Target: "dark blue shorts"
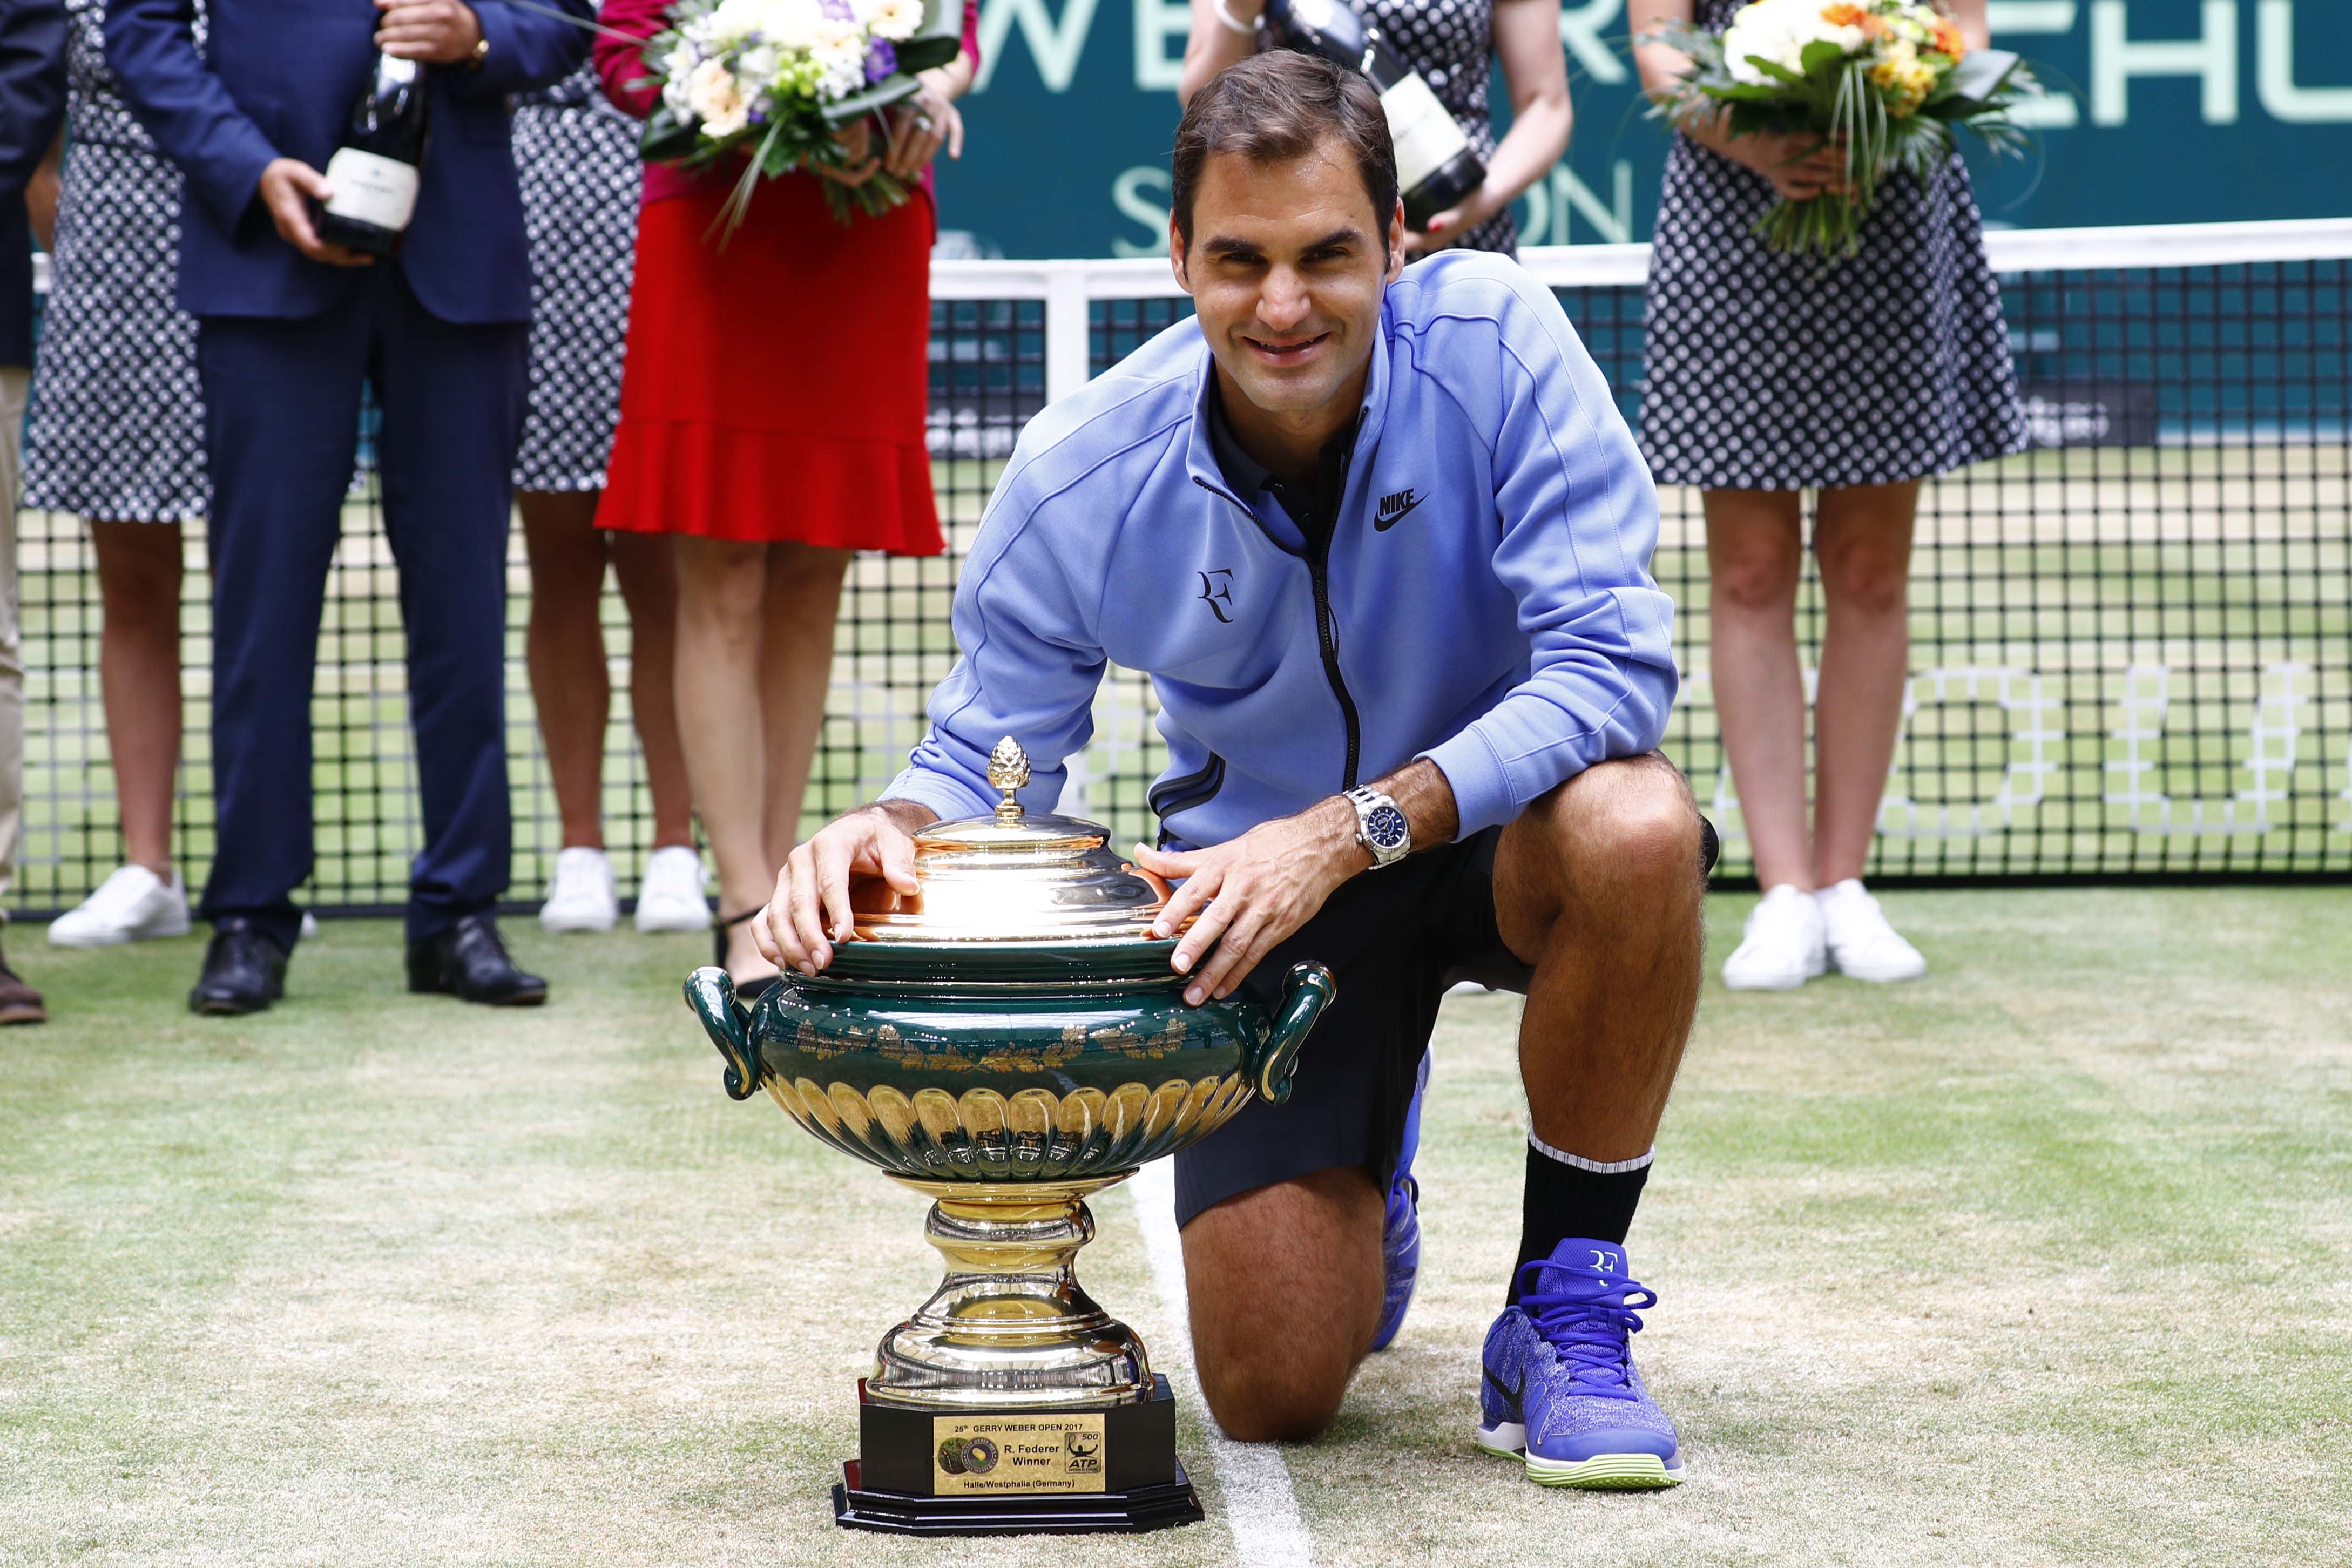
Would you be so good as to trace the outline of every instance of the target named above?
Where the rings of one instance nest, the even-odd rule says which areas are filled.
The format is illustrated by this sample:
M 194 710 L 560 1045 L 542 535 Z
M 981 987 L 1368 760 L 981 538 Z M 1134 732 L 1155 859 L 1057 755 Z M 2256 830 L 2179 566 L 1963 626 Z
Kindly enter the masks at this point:
M 1328 1168 L 1363 1166 L 1384 1189 L 1395 1160 L 1417 1072 L 1446 991 L 1464 979 L 1523 993 L 1532 972 L 1506 948 L 1497 928 L 1492 885 L 1499 826 L 1384 868 L 1365 871 L 1342 886 L 1306 926 L 1275 949 L 1243 983 L 1271 1008 L 1293 963 L 1313 959 L 1332 970 L 1338 992 L 1301 1050 L 1292 1098 L 1279 1108 L 1255 1099 L 1214 1135 L 1175 1155 L 1176 1211 L 1180 1226 L 1214 1204 L 1248 1191 Z

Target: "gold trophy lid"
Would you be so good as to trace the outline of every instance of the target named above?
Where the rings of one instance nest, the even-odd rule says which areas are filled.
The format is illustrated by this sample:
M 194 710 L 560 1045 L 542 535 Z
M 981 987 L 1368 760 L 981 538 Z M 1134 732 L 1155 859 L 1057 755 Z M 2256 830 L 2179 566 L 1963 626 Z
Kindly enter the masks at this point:
M 991 815 L 934 824 L 916 834 L 918 893 L 908 898 L 877 881 L 861 885 L 856 899 L 856 933 L 859 941 L 881 943 L 1096 944 L 1152 941 L 1150 928 L 1171 895 L 1168 884 L 1108 848 L 1109 830 L 1097 824 L 1053 815 L 1028 816 L 1015 797 L 1032 778 L 1026 752 L 1008 735 L 990 755 L 989 782 L 1004 797 Z

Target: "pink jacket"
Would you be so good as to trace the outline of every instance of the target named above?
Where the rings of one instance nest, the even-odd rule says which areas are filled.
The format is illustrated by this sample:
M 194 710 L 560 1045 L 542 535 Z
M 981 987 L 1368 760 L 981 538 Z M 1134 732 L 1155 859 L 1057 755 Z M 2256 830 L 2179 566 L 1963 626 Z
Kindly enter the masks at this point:
M 641 44 L 665 28 L 671 0 L 604 0 L 600 19 L 604 26 L 628 36 L 625 38 L 599 32 L 593 43 L 593 58 L 609 100 L 625 112 L 643 120 L 658 102 L 658 89 L 643 81 L 646 75 Z M 665 164 L 648 163 L 646 167 L 642 202 L 646 204 L 686 194 L 708 179 L 730 178 L 712 171 L 690 173 Z M 963 0 L 962 53 L 978 64 L 978 0 Z M 921 184 L 927 192 L 932 188 L 931 170 L 926 168 Z

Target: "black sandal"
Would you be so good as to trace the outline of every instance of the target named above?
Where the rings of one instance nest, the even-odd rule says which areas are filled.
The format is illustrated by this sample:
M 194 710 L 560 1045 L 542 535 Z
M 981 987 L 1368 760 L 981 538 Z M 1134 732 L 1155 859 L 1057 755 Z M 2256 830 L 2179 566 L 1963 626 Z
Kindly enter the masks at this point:
M 730 930 L 752 919 L 763 911 L 764 906 L 758 906 L 731 916 L 714 919 L 714 964 L 723 969 L 726 965 Z M 776 983 L 778 975 L 771 974 L 736 984 L 736 994 L 739 999 L 747 1004 L 754 1002 Z
M 729 944 L 729 931 L 733 928 L 751 920 L 763 911 L 765 906 L 757 906 L 731 916 L 721 916 L 714 919 L 712 929 L 714 935 L 714 965 L 725 967 Z

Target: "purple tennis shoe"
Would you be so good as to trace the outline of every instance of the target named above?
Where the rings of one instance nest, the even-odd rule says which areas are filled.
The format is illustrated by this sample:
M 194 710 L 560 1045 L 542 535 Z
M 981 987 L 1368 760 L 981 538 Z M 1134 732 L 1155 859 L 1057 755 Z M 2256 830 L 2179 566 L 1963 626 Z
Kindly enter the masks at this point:
M 1630 1352 L 1631 1336 L 1643 1327 L 1637 1310 L 1655 1306 L 1655 1295 L 1630 1278 L 1622 1247 L 1598 1240 L 1572 1238 L 1560 1242 L 1549 1260 L 1524 1265 L 1520 1303 L 1506 1309 L 1486 1339 L 1477 1447 L 1484 1452 L 1523 1460 L 1527 1475 L 1539 1484 L 1592 1489 L 1647 1489 L 1675 1486 L 1685 1477 L 1674 1426 L 1649 1394 Z

